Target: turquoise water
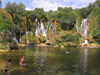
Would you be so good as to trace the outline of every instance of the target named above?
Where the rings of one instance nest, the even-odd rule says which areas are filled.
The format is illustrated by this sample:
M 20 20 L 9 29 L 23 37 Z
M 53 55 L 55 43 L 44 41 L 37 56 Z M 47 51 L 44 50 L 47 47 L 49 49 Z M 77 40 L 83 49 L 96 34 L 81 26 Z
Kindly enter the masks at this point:
M 100 75 L 100 48 L 91 49 L 87 48 L 65 48 L 61 49 L 63 48 L 46 47 L 27 47 L 24 49 L 22 49 L 14 51 L 8 52 L 4 52 L 0 51 L 0 69 L 4 70 L 5 69 L 5 65 L 8 59 L 11 58 L 13 61 L 11 63 L 12 68 L 10 69 L 11 75 Z M 26 67 L 21 67 L 19 66 L 19 62 L 22 56 L 25 56 L 25 59 Z M 0 71 L 0 75 L 6 75 L 4 71 L 2 71 L 1 73 Z M 71 53 L 66 53 L 64 52 L 68 51 Z

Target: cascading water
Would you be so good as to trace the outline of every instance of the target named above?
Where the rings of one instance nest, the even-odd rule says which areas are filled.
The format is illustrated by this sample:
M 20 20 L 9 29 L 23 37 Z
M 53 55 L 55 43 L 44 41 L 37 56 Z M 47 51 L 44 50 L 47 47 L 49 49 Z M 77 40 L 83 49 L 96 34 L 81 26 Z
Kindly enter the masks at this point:
M 56 34 L 57 33 L 55 24 L 53 27 L 52 33 L 53 32 Z
M 52 24 L 51 22 L 49 29 L 50 31 Z
M 78 24 L 78 20 L 76 18 L 76 25 L 77 33 L 79 31 Z
M 48 23 L 46 27 L 46 29 L 44 26 L 42 22 L 41 22 L 40 26 L 38 21 L 36 26 L 35 33 L 36 38 L 37 37 L 42 33 L 46 38 L 47 36 L 47 31 L 49 30 L 50 31 L 52 24 L 51 22 L 50 26 L 48 21 Z M 55 24 L 54 27 L 52 27 L 54 33 L 56 34 L 57 33 Z
M 46 30 L 45 29 L 46 35 L 49 27 L 49 22 L 48 22 Z
M 44 25 L 43 25 L 41 21 L 41 25 L 40 30 L 42 34 L 46 37 L 47 35 L 45 31 Z
M 21 45 L 21 32 L 20 34 L 19 42 Z
M 41 32 L 45 37 L 47 36 L 46 31 L 43 24 L 41 22 L 40 28 L 39 25 L 39 21 L 36 26 L 35 35 L 37 38 L 39 34 L 40 35 Z
M 14 39 L 17 44 L 18 42 L 18 40 L 16 38 L 16 34 L 14 32 L 14 36 L 13 39 Z
M 88 39 L 87 41 L 88 35 L 88 21 L 89 20 L 86 19 L 82 20 L 81 28 L 81 32 L 84 34 L 85 38 L 85 42 L 82 44 L 88 44 Z
M 53 29 L 52 32 L 54 32 L 56 34 L 57 33 L 56 28 L 56 22 L 55 20 L 55 25 L 53 25 Z
M 35 31 L 35 35 L 37 38 L 39 34 L 40 36 L 40 32 L 39 23 L 38 21 L 36 27 Z
M 29 44 L 28 35 L 27 27 L 26 26 L 25 31 L 27 39 L 27 46 Z

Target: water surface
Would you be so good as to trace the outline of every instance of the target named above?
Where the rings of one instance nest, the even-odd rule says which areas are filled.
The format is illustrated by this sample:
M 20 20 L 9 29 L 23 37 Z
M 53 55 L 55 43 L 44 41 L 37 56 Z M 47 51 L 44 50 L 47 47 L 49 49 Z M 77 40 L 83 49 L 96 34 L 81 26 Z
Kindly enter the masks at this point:
M 46 47 L 26 47 L 25 49 L 15 50 L 17 51 L 5 52 L 1 52 L 0 50 L 0 69 L 4 70 L 5 69 L 5 65 L 9 58 L 11 58 L 13 61 L 11 63 L 12 68 L 10 69 L 11 75 L 100 75 L 100 48 L 91 49 L 87 48 L 65 48 L 61 49 L 63 48 Z M 25 56 L 25 63 L 28 65 L 25 67 L 21 67 L 19 66 L 19 62 L 22 56 Z M 2 72 L 0 72 L 0 75 L 6 75 L 4 71 Z M 65 53 L 66 51 L 71 52 L 69 53 Z

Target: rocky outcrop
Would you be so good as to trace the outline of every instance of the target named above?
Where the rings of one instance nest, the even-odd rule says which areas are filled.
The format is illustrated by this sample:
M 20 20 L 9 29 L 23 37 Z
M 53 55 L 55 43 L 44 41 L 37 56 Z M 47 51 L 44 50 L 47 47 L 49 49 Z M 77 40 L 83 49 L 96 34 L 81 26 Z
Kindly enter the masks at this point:
M 48 40 L 44 43 L 47 45 L 52 45 L 52 42 L 49 40 Z
M 59 47 L 59 45 L 55 45 L 54 47 Z
M 39 43 L 41 44 L 37 44 L 37 46 L 45 46 L 43 47 L 47 46 L 49 46 L 44 43 Z
M 96 48 L 100 47 L 100 45 L 94 44 L 96 43 L 90 43 L 92 44 L 86 44 L 80 46 L 83 48 L 85 47 L 90 48 Z
M 64 46 L 59 46 L 62 48 L 64 48 Z

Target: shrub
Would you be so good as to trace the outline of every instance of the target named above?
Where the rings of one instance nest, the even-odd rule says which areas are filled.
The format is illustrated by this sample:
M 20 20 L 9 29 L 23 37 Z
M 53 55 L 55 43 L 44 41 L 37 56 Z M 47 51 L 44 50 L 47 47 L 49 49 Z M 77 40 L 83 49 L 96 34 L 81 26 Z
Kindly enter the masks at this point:
M 63 40 L 64 38 L 66 42 L 73 41 L 74 40 L 74 36 L 70 33 L 69 33 L 64 36 L 62 36 Z

